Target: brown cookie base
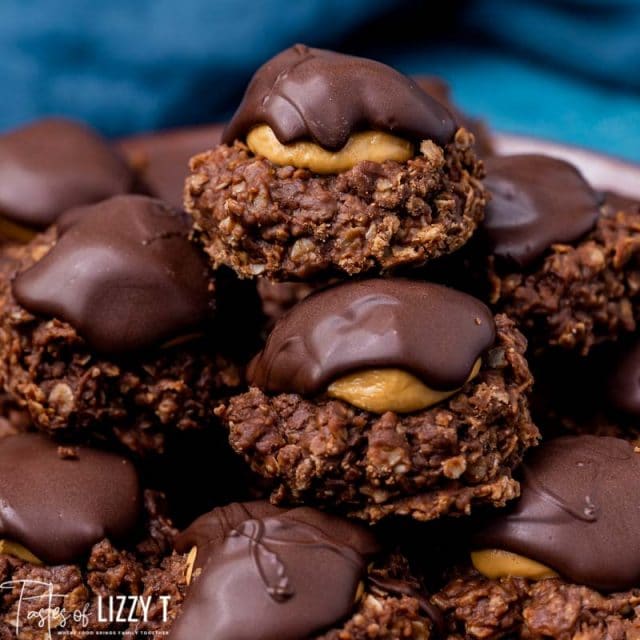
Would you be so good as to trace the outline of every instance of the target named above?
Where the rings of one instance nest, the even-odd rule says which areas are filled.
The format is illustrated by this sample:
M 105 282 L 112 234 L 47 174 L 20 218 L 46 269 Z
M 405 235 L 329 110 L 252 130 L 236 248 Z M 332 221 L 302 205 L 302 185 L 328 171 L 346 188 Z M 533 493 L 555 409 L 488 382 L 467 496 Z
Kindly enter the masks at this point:
M 52 599 L 52 607 L 64 608 L 67 619 L 63 626 L 53 610 L 50 617 L 53 638 L 77 638 L 100 637 L 96 632 L 112 631 L 111 637 L 118 637 L 117 632 L 125 630 L 131 623 L 114 621 L 101 621 L 98 606 L 98 596 L 102 596 L 102 619 L 107 618 L 108 597 L 113 596 L 129 596 L 152 592 L 142 590 L 152 582 L 159 571 L 167 573 L 171 565 L 171 548 L 176 531 L 162 514 L 158 496 L 151 492 L 145 492 L 146 516 L 144 538 L 133 551 L 117 548 L 105 539 L 95 545 L 87 559 L 81 563 L 55 566 L 31 564 L 8 555 L 0 554 L 0 583 L 4 584 L 0 601 L 0 639 L 19 638 L 27 640 L 41 640 L 47 629 L 46 610 L 48 603 L 47 597 L 32 599 L 28 598 L 48 594 L 48 582 L 52 585 L 52 592 L 63 597 Z M 171 593 L 167 584 L 153 593 L 153 607 L 162 606 L 158 596 L 166 592 Z M 179 600 L 185 584 L 179 580 L 173 583 L 174 600 Z M 84 613 L 85 619 L 74 619 L 74 612 Z M 46 585 L 39 585 L 23 581 L 38 581 Z M 19 635 L 16 637 L 16 622 L 19 622 Z M 44 618 L 34 614 L 42 609 Z M 37 626 L 43 619 L 45 626 Z
M 316 640 L 368 640 L 372 638 L 382 640 L 394 640 L 398 638 L 406 638 L 410 640 L 427 640 L 432 637 L 429 618 L 420 609 L 418 599 L 405 596 L 396 597 L 385 595 L 366 594 L 360 602 L 356 613 L 339 629 L 334 629 L 316 638 Z
M 637 637 L 640 632 L 640 618 L 638 614 L 640 602 L 640 590 L 604 595 L 586 587 L 569 583 L 561 579 L 550 579 L 535 581 L 520 578 L 488 579 L 469 567 L 461 570 L 446 586 L 432 597 L 432 601 L 443 611 L 449 640 L 491 640 L 501 638 L 543 638 L 593 640 L 605 638 L 612 640 L 625 640 Z
M 452 143 L 443 149 L 430 142 L 424 143 L 424 153 L 404 163 L 389 161 L 381 164 L 364 162 L 339 175 L 320 176 L 290 167 L 277 167 L 264 158 L 253 156 L 246 146 L 237 142 L 232 146 L 222 145 L 191 160 L 192 175 L 186 180 L 185 207 L 193 217 L 196 238 L 202 243 L 214 266 L 227 265 L 242 277 L 264 276 L 279 280 L 293 280 L 333 274 L 353 275 L 368 272 L 386 272 L 402 266 L 420 265 L 436 257 L 456 250 L 468 240 L 483 216 L 486 195 L 480 181 L 482 168 L 473 151 L 473 136 L 461 128 Z
M 540 264 L 524 273 L 506 272 L 490 261 L 491 301 L 498 310 L 510 316 L 527 336 L 534 351 L 547 351 L 549 346 L 578 351 L 584 355 L 596 344 L 616 339 L 622 334 L 635 331 L 640 314 L 640 205 L 609 196 L 595 228 L 580 241 L 573 245 L 561 244 L 553 246 Z
M 166 432 L 199 428 L 210 424 L 213 410 L 223 395 L 238 387 L 243 382 L 243 369 L 233 358 L 221 355 L 214 347 L 201 339 L 116 360 L 92 352 L 72 326 L 58 320 L 35 317 L 17 304 L 11 292 L 11 274 L 17 270 L 26 268 L 37 261 L 55 241 L 55 230 L 50 230 L 19 249 L 12 272 L 6 272 L 0 283 L 0 381 L 13 400 L 28 411 L 35 427 L 58 437 L 95 440 L 115 440 L 137 453 L 162 452 Z
M 487 356 L 480 374 L 457 394 L 435 407 L 408 415 L 367 413 L 338 400 L 307 400 L 295 394 L 282 394 L 271 397 L 256 388 L 233 398 L 221 413 L 230 433 L 231 446 L 248 461 L 254 471 L 273 482 L 272 501 L 276 503 L 305 503 L 339 509 L 354 516 L 373 522 L 392 514 L 409 515 L 419 520 L 430 520 L 446 514 L 468 514 L 475 503 L 502 505 L 518 495 L 518 483 L 511 478 L 511 471 L 520 461 L 525 450 L 537 442 L 538 432 L 529 415 L 526 393 L 533 382 L 524 355 L 526 341 L 505 316 L 497 316 L 497 342 Z

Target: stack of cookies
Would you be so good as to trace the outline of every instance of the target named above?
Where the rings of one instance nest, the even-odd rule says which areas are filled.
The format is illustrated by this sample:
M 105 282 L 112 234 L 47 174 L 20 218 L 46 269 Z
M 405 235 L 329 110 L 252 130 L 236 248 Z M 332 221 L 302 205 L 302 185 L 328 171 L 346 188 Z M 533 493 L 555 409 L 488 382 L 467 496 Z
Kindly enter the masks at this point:
M 640 469 L 633 418 L 640 413 L 640 347 L 629 350 L 640 314 L 640 206 L 629 199 L 593 189 L 576 168 L 561 160 L 540 155 L 496 156 L 484 129 L 454 108 L 443 85 L 432 79 L 413 80 L 376 61 L 295 45 L 259 68 L 228 125 L 132 139 L 116 146 L 83 125 L 62 120 L 45 120 L 0 137 L 0 377 L 3 413 L 0 432 L 0 638 L 168 636 L 172 640 L 394 640 L 526 638 L 629 639 L 640 635 L 640 549 L 638 545 Z

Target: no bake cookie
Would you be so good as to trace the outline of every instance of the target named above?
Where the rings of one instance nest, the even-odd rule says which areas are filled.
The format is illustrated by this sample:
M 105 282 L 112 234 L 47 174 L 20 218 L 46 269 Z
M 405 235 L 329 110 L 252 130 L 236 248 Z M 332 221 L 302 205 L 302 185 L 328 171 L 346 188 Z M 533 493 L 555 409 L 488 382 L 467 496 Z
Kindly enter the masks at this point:
M 501 505 L 518 494 L 518 485 L 510 476 L 526 448 L 535 444 L 539 433 L 529 417 L 526 395 L 532 381 L 524 355 L 526 341 L 505 316 L 494 317 L 482 303 L 468 295 L 441 286 L 398 279 L 381 279 L 342 284 L 308 297 L 277 322 L 262 352 L 252 361 L 248 372 L 249 392 L 232 397 L 222 414 L 233 448 L 245 457 L 255 471 L 274 483 L 272 501 L 320 504 L 373 522 L 391 514 L 411 515 L 422 521 L 448 514 L 467 514 L 477 502 Z
M 287 510 L 260 501 L 222 506 L 199 518 L 176 538 L 176 548 L 188 586 L 184 600 L 171 612 L 176 621 L 169 633 L 170 640 L 199 638 L 203 640 L 296 640 L 303 638 L 318 640 L 395 640 L 399 638 L 427 640 L 442 621 L 437 609 L 428 602 L 420 583 L 400 554 L 386 552 L 372 531 L 350 521 L 306 507 Z
M 236 349 L 252 343 L 249 329 L 243 318 L 243 301 L 252 299 L 246 290 L 237 302 L 229 291 L 237 331 L 248 330 L 237 339 L 231 323 L 225 324 L 221 288 L 195 246 L 188 240 L 189 228 L 184 216 L 158 201 L 144 196 L 120 196 L 89 207 L 69 210 L 56 226 L 23 247 L 14 273 L 2 281 L 0 307 L 0 380 L 13 399 L 28 409 L 35 427 L 59 437 L 115 439 L 136 452 L 162 452 L 165 432 L 208 426 L 221 395 L 242 383 L 241 364 L 235 359 Z
M 482 219 L 486 195 L 481 185 L 482 169 L 473 152 L 473 136 L 458 126 L 450 113 L 408 78 L 385 65 L 373 61 L 297 45 L 272 58 L 255 73 L 241 104 L 222 135 L 222 145 L 193 158 L 185 192 L 185 207 L 193 217 L 195 233 L 214 266 L 227 265 L 243 277 L 263 276 L 281 280 L 387 271 L 406 265 L 419 265 L 463 246 Z
M 168 571 L 175 530 L 163 513 L 161 496 L 142 489 L 138 475 L 132 463 L 122 456 L 84 447 L 59 447 L 42 435 L 22 434 L 0 438 L 0 637 L 38 639 L 49 630 L 52 638 L 99 637 L 100 632 L 116 637 L 130 625 L 105 614 L 109 598 L 126 598 L 128 615 L 129 597 L 141 593 L 146 582 L 162 568 L 163 574 Z
M 638 296 L 640 277 L 640 213 L 637 203 L 597 193 L 573 166 L 563 161 L 544 156 L 523 155 L 486 158 L 487 186 L 492 195 L 483 226 L 490 259 L 488 273 L 491 303 L 514 320 L 528 338 L 534 352 L 556 347 L 586 354 L 596 344 L 612 340 L 635 330 L 640 311 Z
M 640 524 L 640 511 L 636 505 L 640 474 L 640 454 L 626 441 L 609 437 L 579 436 L 549 440 L 530 454 L 521 470 L 522 496 L 504 514 L 496 513 L 473 537 L 472 565 L 460 568 L 457 574 L 432 600 L 444 611 L 450 638 L 501 638 L 505 637 L 600 638 L 632 638 L 640 631 L 637 609 L 640 599 L 640 569 L 637 531 Z

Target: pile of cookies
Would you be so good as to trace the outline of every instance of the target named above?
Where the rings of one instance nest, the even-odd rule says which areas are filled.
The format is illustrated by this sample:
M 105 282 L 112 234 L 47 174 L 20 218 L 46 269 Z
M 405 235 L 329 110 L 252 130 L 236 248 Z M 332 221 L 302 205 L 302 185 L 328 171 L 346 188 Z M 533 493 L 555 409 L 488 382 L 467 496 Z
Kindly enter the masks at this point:
M 640 346 L 633 339 L 640 313 L 640 205 L 624 196 L 595 190 L 573 165 L 542 155 L 496 156 L 484 127 L 459 112 L 438 80 L 409 78 L 378 62 L 296 44 L 258 68 L 232 120 L 224 127 L 212 126 L 109 143 L 82 123 L 47 119 L 0 136 L 0 638 L 168 637 L 172 640 L 353 640 L 541 638 L 624 640 L 640 636 L 640 504 L 640 456 L 635 446 L 640 405 Z

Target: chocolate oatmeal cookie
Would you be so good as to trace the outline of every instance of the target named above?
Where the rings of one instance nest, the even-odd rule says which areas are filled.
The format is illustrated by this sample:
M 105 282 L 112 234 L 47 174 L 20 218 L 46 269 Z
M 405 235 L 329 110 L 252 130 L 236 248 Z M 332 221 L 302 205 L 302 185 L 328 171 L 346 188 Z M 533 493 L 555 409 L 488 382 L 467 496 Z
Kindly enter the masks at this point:
M 473 136 L 458 126 L 451 114 L 410 79 L 377 62 L 297 45 L 267 62 L 256 73 L 239 108 L 223 134 L 220 146 L 194 157 L 185 190 L 185 207 L 193 217 L 195 237 L 200 241 L 214 266 L 228 265 L 242 277 L 264 276 L 281 281 L 388 271 L 404 266 L 416 266 L 464 246 L 482 218 L 486 194 L 481 184 L 482 168 L 473 151 Z
M 444 613 L 449 638 L 488 640 L 507 637 L 528 638 L 607 638 L 623 640 L 634 637 L 640 632 L 640 621 L 637 612 L 640 601 L 640 557 L 637 532 L 640 520 L 637 498 L 640 481 L 640 453 L 626 441 L 607 437 L 580 436 L 555 439 L 544 444 L 527 459 L 522 469 L 522 497 L 503 514 L 496 514 L 473 537 L 472 565 L 459 568 L 448 584 L 431 599 Z
M 49 628 L 52 638 L 77 638 L 98 637 L 100 632 L 118 637 L 130 624 L 107 614 L 109 598 L 125 598 L 127 617 L 132 604 L 128 597 L 138 595 L 158 571 L 165 573 L 170 564 L 175 529 L 164 515 L 161 496 L 150 491 L 143 492 L 134 465 L 121 456 L 84 447 L 59 447 L 41 435 L 24 434 L 0 438 L 0 638 L 41 639 Z M 179 594 L 185 583 L 175 581 L 173 589 Z
M 640 210 L 637 203 L 596 193 L 571 164 L 545 156 L 524 155 L 487 158 L 487 185 L 493 197 L 487 209 L 484 230 L 491 256 L 489 263 L 489 299 L 496 309 L 509 315 L 526 335 L 535 353 L 557 347 L 586 354 L 598 343 L 610 341 L 635 330 L 640 313 Z M 483 263 L 478 269 L 483 273 L 486 268 Z
M 228 428 L 231 446 L 249 462 L 253 470 L 273 482 L 272 500 L 278 503 L 306 503 L 332 508 L 373 522 L 392 514 L 410 515 L 419 520 L 433 519 L 446 514 L 467 514 L 475 503 L 502 505 L 518 494 L 518 484 L 510 475 L 525 450 L 536 443 L 539 434 L 529 415 L 527 396 L 532 380 L 524 355 L 526 341 L 505 315 L 494 318 L 485 306 L 470 296 L 438 285 L 394 279 L 381 279 L 342 284 L 307 297 L 276 324 L 263 351 L 249 365 L 249 392 L 233 397 L 220 413 Z
M 188 239 L 189 230 L 185 217 L 156 200 L 142 196 L 120 196 L 89 207 L 70 210 L 54 227 L 20 249 L 14 276 L 3 277 L 0 289 L 0 380 L 12 399 L 28 410 L 36 427 L 59 437 L 116 440 L 135 452 L 162 452 L 166 431 L 207 427 L 220 397 L 242 384 L 242 353 L 253 344 L 251 325 L 257 321 L 252 311 L 245 313 L 256 293 L 243 289 L 240 296 L 223 276 L 214 279 L 198 250 Z
M 176 538 L 177 558 L 182 567 L 182 579 L 188 586 L 184 601 L 177 601 L 171 612 L 172 623 L 169 635 L 170 640 L 297 640 L 304 638 L 319 640 L 398 640 L 427 640 L 442 621 L 437 609 L 430 604 L 403 556 L 385 551 L 372 532 L 352 522 L 305 507 L 288 510 L 277 508 L 265 501 L 226 505 L 202 516 Z

